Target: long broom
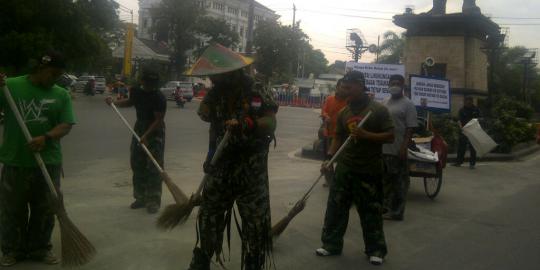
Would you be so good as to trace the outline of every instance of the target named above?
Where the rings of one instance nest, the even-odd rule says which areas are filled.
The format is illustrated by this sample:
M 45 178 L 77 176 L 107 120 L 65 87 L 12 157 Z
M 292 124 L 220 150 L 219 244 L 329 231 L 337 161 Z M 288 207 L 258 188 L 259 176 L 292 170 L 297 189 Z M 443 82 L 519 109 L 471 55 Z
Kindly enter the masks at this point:
M 158 170 L 162 179 L 165 183 L 172 195 L 177 205 L 184 205 L 187 203 L 188 199 L 184 192 L 175 184 L 169 176 L 163 169 L 153 156 L 145 144 L 139 143 L 139 144 Z M 140 137 L 133 129 L 125 118 L 120 112 L 114 104 L 114 103 L 109 104 L 111 107 L 129 130 L 130 130 L 134 137 L 140 142 Z
M 67 214 L 64 204 L 62 195 L 56 189 L 48 172 L 45 164 L 40 154 L 36 152 L 34 154 L 35 159 L 42 172 L 52 196 L 51 197 L 54 212 L 60 224 L 61 238 L 61 247 L 62 267 L 68 267 L 81 266 L 89 262 L 96 255 L 96 249 L 84 235 L 79 230 L 76 226 L 70 219 Z M 13 99 L 7 86 L 3 86 L 3 91 L 7 101 L 27 141 L 30 142 L 32 137 Z
M 272 237 L 278 237 L 282 234 L 294 217 L 298 215 L 305 207 L 307 201 L 316 185 L 317 185 L 324 175 L 322 172 L 303 196 L 293 207 L 284 218 L 283 218 L 272 227 L 271 231 Z M 327 168 L 333 165 L 335 161 L 343 151 L 353 138 L 349 135 L 348 137 L 331 159 L 328 163 L 326 163 Z M 366 115 L 360 122 L 357 126 L 357 128 L 361 128 L 371 115 L 372 113 L 370 110 Z
M 170 230 L 177 226 L 186 222 L 191 214 L 195 206 L 199 205 L 201 200 L 201 194 L 203 189 L 206 182 L 209 177 L 209 173 L 206 173 L 203 178 L 195 194 L 191 196 L 187 204 L 183 205 L 168 205 L 159 218 L 157 222 L 157 227 L 164 230 Z M 229 130 L 227 131 L 218 146 L 210 162 L 211 166 L 215 165 L 219 159 L 225 147 L 228 142 L 231 135 Z

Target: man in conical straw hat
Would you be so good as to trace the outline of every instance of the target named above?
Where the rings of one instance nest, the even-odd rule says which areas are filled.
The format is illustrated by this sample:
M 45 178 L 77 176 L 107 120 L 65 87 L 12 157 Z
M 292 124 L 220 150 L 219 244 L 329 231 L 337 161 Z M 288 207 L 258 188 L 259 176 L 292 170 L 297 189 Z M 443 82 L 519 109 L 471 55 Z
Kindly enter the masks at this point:
M 221 264 L 224 229 L 230 224 L 232 217 L 236 218 L 233 208 L 235 201 L 241 220 L 235 224 L 241 224 L 242 250 L 242 269 L 257 270 L 273 262 L 269 260 L 272 247 L 267 162 L 270 142 L 273 140 L 276 123 L 275 115 L 278 108 L 271 94 L 245 73 L 244 68 L 252 64 L 253 60 L 232 51 L 218 44 L 213 44 L 208 47 L 187 74 L 191 76 L 209 76 L 213 86 L 201 103 L 198 113 L 203 121 L 211 123 L 210 134 L 210 146 L 207 161 L 213 156 L 215 147 L 222 139 L 226 131 L 229 131 L 232 135 L 215 165 L 211 166 L 205 161 L 205 171 L 209 176 L 204 184 L 201 207 L 198 216 L 198 245 L 194 250 L 194 254 L 189 270 L 209 270 L 213 255 Z

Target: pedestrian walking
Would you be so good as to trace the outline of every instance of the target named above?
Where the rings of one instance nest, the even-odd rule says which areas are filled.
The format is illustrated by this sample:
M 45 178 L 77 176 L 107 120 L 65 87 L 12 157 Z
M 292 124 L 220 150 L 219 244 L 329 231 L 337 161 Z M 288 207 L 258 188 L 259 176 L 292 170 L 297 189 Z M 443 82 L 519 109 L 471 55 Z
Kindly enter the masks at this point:
M 469 168 L 474 170 L 476 162 L 476 151 L 466 136 L 460 131 L 458 146 L 457 159 L 453 166 L 460 167 L 463 163 L 465 158 L 465 154 L 468 147 L 470 152 L 469 163 Z M 481 117 L 481 113 L 478 107 L 475 106 L 473 97 L 467 96 L 465 99 L 465 103 L 463 108 L 459 112 L 459 123 L 461 130 L 470 120 Z
M 131 167 L 133 174 L 132 180 L 133 184 L 133 195 L 135 200 L 130 206 L 131 209 L 135 209 L 146 208 L 147 212 L 151 214 L 157 213 L 161 205 L 162 187 L 162 181 L 160 171 L 155 166 L 139 144 L 143 144 L 148 148 L 161 167 L 164 168 L 165 126 L 164 117 L 165 117 L 167 105 L 166 99 L 159 89 L 159 75 L 155 67 L 151 66 L 143 67 L 140 85 L 132 88 L 127 99 L 118 100 L 113 102 L 112 96 L 106 99 L 107 104 L 113 103 L 119 107 L 135 107 L 137 119 L 134 128 L 135 132 L 139 135 L 140 141 L 133 137 L 130 148 L 131 155 L 130 160 Z
M 333 137 L 335 137 L 336 131 L 337 117 L 339 113 L 347 104 L 347 96 L 345 92 L 341 88 L 341 79 L 337 82 L 335 94 L 327 97 L 322 108 L 321 112 L 321 116 L 323 120 L 323 152 L 325 161 L 330 160 L 330 156 L 328 153 L 329 148 L 331 144 Z M 325 177 L 326 182 L 323 186 L 328 186 L 332 181 L 334 173 L 331 168 Z
M 369 98 L 365 84 L 365 76 L 359 71 L 349 71 L 342 80 L 342 88 L 349 96 L 349 103 L 338 115 L 335 137 L 330 148 L 329 153 L 333 156 L 349 135 L 354 138 L 352 143 L 344 149 L 337 162 L 334 181 L 330 188 L 322 236 L 323 246 L 315 251 L 318 256 L 325 256 L 340 255 L 343 247 L 343 239 L 348 223 L 350 206 L 354 203 L 360 216 L 365 246 L 365 253 L 372 264 L 378 265 L 382 264 L 387 251 L 383 228 L 382 210 L 383 200 L 383 187 L 382 176 L 383 172 L 382 147 L 383 143 L 391 143 L 394 139 L 393 124 L 388 110 L 382 105 Z M 365 123 L 363 128 L 357 128 L 357 125 L 370 110 L 373 114 Z M 322 173 L 326 170 L 326 164 L 322 165 Z
M 70 95 L 66 90 L 54 84 L 63 73 L 65 68 L 65 58 L 59 53 L 51 50 L 41 57 L 30 74 L 6 79 L 0 73 L 0 86 L 7 86 L 20 111 L 33 139 L 29 144 L 27 142 L 13 112 L 10 108 L 3 93 L 0 93 L 0 111 L 4 111 L 5 117 L 3 143 L 0 147 L 0 161 L 3 165 L 0 182 L 0 237 L 3 256 L 0 262 L 0 266 L 11 266 L 24 259 L 38 260 L 48 264 L 58 264 L 60 260 L 52 253 L 51 237 L 55 222 L 51 201 L 52 194 L 42 173 L 34 157 L 33 152 L 39 152 L 58 191 L 62 172 L 62 155 L 60 140 L 69 133 L 75 122 Z
M 205 170 L 208 176 L 203 189 L 202 200 L 198 216 L 198 241 L 189 270 L 209 270 L 213 255 L 221 264 L 224 229 L 230 226 L 232 218 L 237 218 L 233 209 L 235 202 L 239 213 L 241 221 L 236 221 L 237 226 L 241 223 L 242 256 L 242 269 L 251 270 L 258 270 L 272 264 L 271 257 L 272 244 L 271 231 L 271 222 L 267 165 L 269 145 L 273 139 L 276 126 L 276 114 L 278 107 L 270 91 L 264 88 L 262 83 L 256 82 L 241 69 L 251 64 L 252 60 L 216 44 L 209 47 L 190 71 L 190 75 L 198 76 L 210 75 L 213 86 L 200 104 L 199 115 L 203 121 L 211 123 L 211 143 L 219 144 L 227 130 L 232 134 L 215 166 L 207 164 Z M 213 153 L 212 145 L 208 156 L 211 160 Z
M 404 96 L 405 80 L 403 76 L 399 75 L 391 75 L 389 82 L 389 91 L 391 96 L 382 102 L 390 112 L 394 125 L 394 142 L 392 143 L 383 145 L 383 158 L 385 167 L 383 180 L 384 186 L 384 203 L 385 213 L 382 218 L 393 220 L 403 220 L 407 195 L 410 183 L 408 167 L 408 147 L 410 143 L 413 131 L 418 125 L 416 108 L 412 101 L 408 98 Z

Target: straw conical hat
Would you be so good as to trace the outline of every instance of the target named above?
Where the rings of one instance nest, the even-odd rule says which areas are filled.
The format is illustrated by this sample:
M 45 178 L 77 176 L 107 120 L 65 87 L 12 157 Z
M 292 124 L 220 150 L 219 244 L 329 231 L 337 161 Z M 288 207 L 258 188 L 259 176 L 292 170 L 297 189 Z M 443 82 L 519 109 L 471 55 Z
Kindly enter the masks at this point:
M 211 44 L 204 52 L 190 69 L 185 74 L 189 76 L 206 76 L 230 72 L 252 64 L 254 60 L 250 57 L 246 57 L 227 48 L 219 44 Z

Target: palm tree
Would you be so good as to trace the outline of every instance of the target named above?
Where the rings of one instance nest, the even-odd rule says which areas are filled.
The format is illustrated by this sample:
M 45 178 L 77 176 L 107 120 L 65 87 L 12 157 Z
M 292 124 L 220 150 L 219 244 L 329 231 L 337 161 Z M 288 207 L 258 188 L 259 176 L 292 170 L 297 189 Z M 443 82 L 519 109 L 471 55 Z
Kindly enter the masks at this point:
M 379 48 L 379 63 L 386 64 L 400 64 L 404 49 L 406 38 L 404 33 L 398 34 L 392 31 L 386 31 L 383 36 L 383 41 Z

